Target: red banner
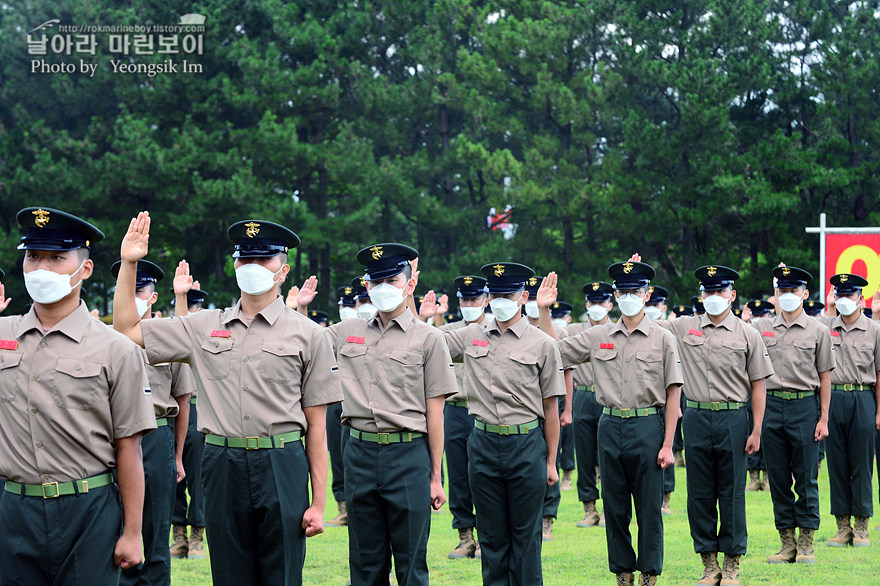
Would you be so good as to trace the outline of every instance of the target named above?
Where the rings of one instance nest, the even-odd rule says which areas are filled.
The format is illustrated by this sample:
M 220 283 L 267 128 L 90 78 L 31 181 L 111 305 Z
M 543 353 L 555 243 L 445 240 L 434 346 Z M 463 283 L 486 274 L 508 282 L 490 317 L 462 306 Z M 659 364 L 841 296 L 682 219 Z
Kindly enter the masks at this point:
M 826 283 L 826 292 L 832 290 L 829 278 L 835 274 L 844 273 L 857 274 L 867 279 L 869 283 L 863 290 L 863 295 L 869 308 L 871 298 L 880 285 L 880 231 L 876 234 L 826 234 L 826 257 L 825 261 Z

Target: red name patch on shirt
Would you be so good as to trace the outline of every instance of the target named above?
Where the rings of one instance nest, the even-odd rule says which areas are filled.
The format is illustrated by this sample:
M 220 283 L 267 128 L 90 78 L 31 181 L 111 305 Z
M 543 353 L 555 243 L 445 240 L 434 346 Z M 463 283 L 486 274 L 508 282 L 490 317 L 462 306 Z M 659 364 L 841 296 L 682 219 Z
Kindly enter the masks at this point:
M 350 343 L 363 344 L 365 343 L 365 339 L 363 337 L 349 336 L 348 336 L 346 341 Z
M 231 331 L 227 330 L 215 330 L 211 332 L 211 337 L 215 337 L 228 338 L 231 336 Z
M 472 343 L 474 344 L 472 345 L 484 347 L 488 346 L 488 341 L 484 340 L 474 339 Z
M 840 337 L 840 333 L 839 332 L 831 331 L 830 334 L 835 337 Z
M 689 330 L 689 334 L 690 334 L 698 336 L 703 336 L 703 332 L 701 330 L 691 329 Z
M 18 343 L 16 340 L 0 340 L 0 350 L 16 350 Z
M 762 336 L 767 337 L 775 337 L 775 333 L 773 332 L 766 331 L 762 331 Z
M 614 349 L 614 344 L 612 343 L 600 343 L 600 349 Z

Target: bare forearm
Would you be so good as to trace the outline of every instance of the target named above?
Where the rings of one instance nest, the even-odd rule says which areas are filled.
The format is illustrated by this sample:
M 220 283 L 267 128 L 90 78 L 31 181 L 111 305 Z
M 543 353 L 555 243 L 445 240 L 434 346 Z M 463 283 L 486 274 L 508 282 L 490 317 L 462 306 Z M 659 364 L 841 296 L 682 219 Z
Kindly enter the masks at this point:
M 141 441 L 141 434 L 124 438 L 117 439 L 117 465 L 118 483 L 123 510 L 123 533 L 131 536 L 140 535 L 142 528 L 143 505 L 145 489 L 145 481 Z
M 538 325 L 541 330 L 555 339 L 558 339 L 553 328 L 551 315 L 549 307 L 539 307 L 539 314 Z
M 182 454 L 187 433 L 190 407 L 190 394 L 186 394 L 175 398 L 179 408 L 175 421 L 175 458 L 178 459 L 182 458 Z
M 751 398 L 753 429 L 753 433 L 760 435 L 762 427 L 766 404 L 766 380 L 760 380 L 758 381 L 751 381 Z
M 431 480 L 439 481 L 441 477 L 442 459 L 444 443 L 444 417 L 443 413 L 444 401 L 444 397 L 437 397 L 427 400 L 426 418 L 428 434 L 428 445 L 431 464 Z
M 136 272 L 137 262 L 122 261 L 118 275 L 114 298 L 113 327 L 141 346 L 144 346 L 139 317 L 135 303 L 136 283 Z
M 664 412 L 665 432 L 663 447 L 671 450 L 680 412 L 680 401 L 681 385 L 670 385 L 667 389 L 667 399 Z
M 820 384 L 819 388 L 820 408 L 820 421 L 828 421 L 830 403 L 830 371 L 819 372 Z
M 545 440 L 547 447 L 547 457 L 548 466 L 555 466 L 560 430 L 558 407 L 558 401 L 556 397 L 544 398 L 542 402 L 544 417 L 543 427 Z
M 305 451 L 309 466 L 310 482 L 312 490 L 312 499 L 311 506 L 323 509 L 326 503 L 326 494 L 328 470 L 328 454 L 326 438 L 326 406 L 304 408 L 307 419 L 308 427 L 305 437 Z
M 176 317 L 183 317 L 188 315 L 187 295 L 184 293 L 175 294 L 175 308 L 174 312 Z

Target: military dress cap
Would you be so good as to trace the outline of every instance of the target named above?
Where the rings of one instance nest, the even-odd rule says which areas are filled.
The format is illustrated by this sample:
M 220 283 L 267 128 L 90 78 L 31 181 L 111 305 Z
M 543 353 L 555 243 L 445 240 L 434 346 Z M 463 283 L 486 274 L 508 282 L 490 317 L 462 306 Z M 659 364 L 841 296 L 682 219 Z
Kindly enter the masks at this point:
M 649 264 L 632 261 L 625 261 L 612 264 L 608 268 L 609 275 L 612 279 L 613 283 L 615 289 L 637 289 L 642 287 L 646 287 L 655 276 L 655 270 Z
M 825 307 L 823 303 L 819 301 L 809 300 L 804 300 L 803 305 L 804 310 L 808 315 L 813 316 L 819 315 Z
M 865 307 L 862 311 L 865 316 L 870 319 L 872 318 L 872 309 L 869 307 Z
M 17 213 L 17 220 L 20 226 L 27 230 L 21 241 L 18 250 L 43 250 L 68 251 L 83 248 L 89 248 L 94 244 L 104 239 L 104 234 L 95 226 L 71 214 L 51 208 L 28 207 L 21 210 Z
M 728 286 L 732 286 L 739 277 L 739 273 L 731 268 L 718 265 L 708 265 L 697 268 L 694 272 L 694 275 L 700 282 L 702 290 L 712 290 L 723 289 Z
M 830 282 L 833 287 L 836 294 L 843 295 L 848 295 L 854 293 L 861 293 L 862 288 L 868 286 L 868 281 L 863 277 L 853 274 L 844 273 L 835 275 L 830 278 Z
M 704 305 L 701 297 L 697 296 L 692 296 L 689 301 L 693 308 L 694 314 L 705 313 Z
M 534 300 L 536 296 L 544 277 L 539 275 L 534 275 L 526 279 L 525 285 L 525 289 L 529 294 L 530 299 Z
M 359 276 L 353 278 L 350 283 L 351 286 L 354 291 L 354 297 L 355 301 L 360 301 L 370 299 L 368 293 L 366 289 L 365 280 L 363 276 Z
M 647 305 L 653 305 L 658 304 L 665 303 L 669 296 L 668 290 L 662 287 L 658 286 L 651 285 L 647 288 L 650 294 L 650 298 L 646 302 Z
M 235 251 L 232 256 L 236 258 L 269 257 L 282 253 L 287 253 L 289 249 L 297 247 L 300 243 L 300 239 L 294 232 L 283 226 L 272 222 L 261 220 L 244 220 L 231 225 L 227 231 L 227 236 L 235 245 Z
M 356 303 L 355 297 L 357 292 L 357 289 L 351 285 L 342 286 L 337 289 L 338 303 L 339 306 L 355 307 Z
M 329 323 L 329 315 L 323 311 L 317 310 L 309 310 L 309 318 L 316 323 Z
M 673 307 L 672 310 L 676 317 L 687 316 L 693 316 L 694 312 L 693 311 L 693 307 L 689 305 L 679 305 Z
M 610 299 L 613 294 L 613 287 L 611 284 L 604 282 L 592 282 L 584 285 L 582 289 L 585 294 L 586 301 L 593 302 L 601 302 Z
M 444 315 L 444 319 L 445 323 L 450 323 L 457 322 L 462 320 L 461 316 L 457 314 L 452 312 L 449 312 Z
M 164 271 L 157 265 L 149 261 L 141 259 L 137 261 L 136 274 L 136 287 L 142 287 L 154 285 L 164 278 Z M 121 260 L 115 262 L 111 267 L 111 274 L 117 279 L 121 264 Z
M 770 313 L 773 308 L 771 304 L 765 300 L 760 299 L 751 301 L 746 304 L 750 311 L 752 315 L 756 317 L 766 315 Z
M 207 292 L 202 290 L 196 289 L 191 289 L 186 293 L 187 301 L 187 307 L 199 304 L 203 304 L 208 294 Z M 171 303 L 172 306 L 175 305 L 175 299 L 172 298 Z M 173 287 L 168 290 L 174 295 L 174 290 Z
M 496 262 L 484 265 L 481 269 L 481 273 L 486 276 L 488 291 L 491 294 L 498 294 L 502 295 L 516 292 L 525 288 L 529 278 L 535 276 L 534 270 L 522 264 L 509 262 Z M 536 287 L 540 285 L 539 279 Z
M 418 252 L 409 246 L 393 243 L 381 243 L 364 248 L 357 253 L 357 261 L 366 267 L 365 276 L 366 281 L 380 280 L 390 278 L 402 272 L 410 262 L 418 257 Z
M 784 266 L 774 268 L 772 274 L 777 280 L 776 288 L 794 288 L 807 285 L 812 279 L 812 275 L 808 272 L 802 269 L 795 267 Z
M 551 316 L 553 318 L 561 318 L 566 316 L 570 314 L 573 309 L 572 304 L 562 301 L 557 301 L 552 304 L 550 308 Z
M 486 286 L 486 279 L 482 277 L 470 275 L 466 275 L 455 278 L 454 283 L 457 288 L 457 296 L 460 298 L 469 298 L 478 297 L 487 293 Z
M 735 317 L 741 318 L 743 309 L 739 308 L 735 308 L 737 309 L 733 309 L 732 311 Z

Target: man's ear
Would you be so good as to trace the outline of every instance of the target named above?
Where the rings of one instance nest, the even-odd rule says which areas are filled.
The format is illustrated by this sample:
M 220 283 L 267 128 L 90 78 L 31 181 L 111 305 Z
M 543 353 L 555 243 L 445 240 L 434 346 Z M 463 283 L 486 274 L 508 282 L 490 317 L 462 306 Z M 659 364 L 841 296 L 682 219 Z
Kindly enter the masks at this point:
M 529 293 L 527 290 L 523 290 L 523 293 L 520 301 L 520 305 L 523 306 L 529 299 Z
M 90 259 L 86 259 L 81 270 L 80 275 L 82 280 L 86 280 L 93 274 L 94 266 L 94 262 Z

